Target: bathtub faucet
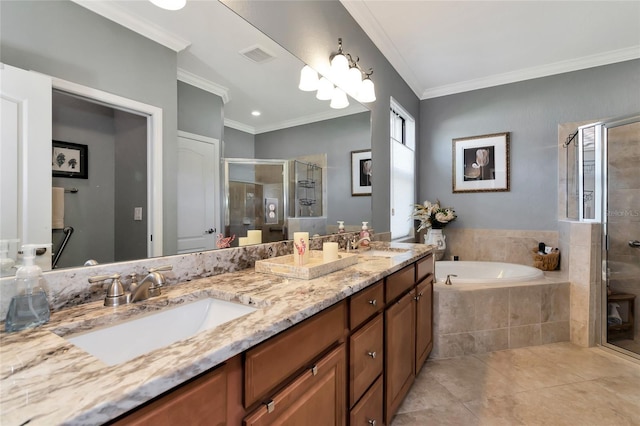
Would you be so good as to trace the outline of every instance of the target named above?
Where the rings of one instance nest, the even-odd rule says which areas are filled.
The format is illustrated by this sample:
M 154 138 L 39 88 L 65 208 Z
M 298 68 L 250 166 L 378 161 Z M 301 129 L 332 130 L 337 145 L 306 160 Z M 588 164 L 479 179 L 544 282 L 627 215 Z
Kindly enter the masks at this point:
M 451 277 L 457 277 L 457 275 L 453 274 L 447 274 L 446 280 L 445 281 L 445 285 L 452 285 Z

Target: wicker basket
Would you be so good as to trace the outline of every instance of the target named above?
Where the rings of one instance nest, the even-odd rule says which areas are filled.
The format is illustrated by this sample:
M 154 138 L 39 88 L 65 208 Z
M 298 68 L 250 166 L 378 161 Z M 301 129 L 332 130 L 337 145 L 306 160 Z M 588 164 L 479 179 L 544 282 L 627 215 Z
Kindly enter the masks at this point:
M 533 266 L 544 271 L 552 271 L 557 269 L 559 265 L 560 255 L 559 250 L 555 250 L 548 254 L 539 254 L 538 248 L 532 249 L 533 259 Z

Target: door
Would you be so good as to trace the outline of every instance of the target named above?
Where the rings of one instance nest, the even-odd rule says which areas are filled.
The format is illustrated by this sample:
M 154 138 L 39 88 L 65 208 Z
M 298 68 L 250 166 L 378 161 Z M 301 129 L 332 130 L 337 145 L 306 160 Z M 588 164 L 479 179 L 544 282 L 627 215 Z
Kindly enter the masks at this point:
M 414 381 L 415 361 L 415 290 L 411 290 L 385 311 L 385 334 L 386 338 L 385 345 L 385 378 L 384 382 L 385 390 L 385 424 L 391 424 L 391 420 L 399 407 Z
M 605 168 L 606 172 L 605 205 L 605 240 L 603 258 L 606 262 L 607 291 L 606 304 L 603 310 L 606 314 L 606 327 L 607 343 L 640 359 L 640 328 L 637 314 L 640 301 L 640 219 L 640 177 L 638 165 L 640 161 L 640 115 L 633 118 L 613 123 L 605 123 L 603 127 L 606 152 Z
M 52 92 L 51 79 L 45 76 L 0 63 L 1 134 L 0 147 L 0 239 L 19 239 L 19 244 L 36 243 L 47 244 L 51 242 L 51 216 L 42 212 L 51 212 L 51 191 L 52 183 L 51 160 L 51 140 Z M 51 269 L 51 251 L 49 247 L 45 255 L 36 257 L 36 261 L 43 270 Z
M 416 286 L 416 366 L 415 375 L 419 373 L 431 350 L 433 345 L 432 301 L 433 297 L 433 276 L 424 280 Z
M 179 132 L 178 145 L 178 176 L 177 180 L 178 224 L 178 253 L 194 252 L 214 249 L 219 228 L 220 217 L 219 198 L 219 141 L 211 138 Z

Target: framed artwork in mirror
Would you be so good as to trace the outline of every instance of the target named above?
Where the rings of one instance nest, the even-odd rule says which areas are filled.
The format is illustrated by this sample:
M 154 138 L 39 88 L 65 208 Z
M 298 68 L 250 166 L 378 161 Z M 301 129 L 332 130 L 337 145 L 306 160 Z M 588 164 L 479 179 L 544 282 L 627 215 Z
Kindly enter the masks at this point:
M 88 149 L 87 145 L 78 144 L 54 140 L 52 143 L 52 171 L 53 177 L 60 177 L 73 178 L 88 179 Z
M 476 192 L 497 192 L 510 190 L 509 138 L 509 132 L 453 139 L 453 152 L 452 185 L 453 193 Z
M 352 196 L 367 196 L 372 194 L 372 161 L 371 150 L 360 150 L 351 152 L 351 172 L 352 192 Z

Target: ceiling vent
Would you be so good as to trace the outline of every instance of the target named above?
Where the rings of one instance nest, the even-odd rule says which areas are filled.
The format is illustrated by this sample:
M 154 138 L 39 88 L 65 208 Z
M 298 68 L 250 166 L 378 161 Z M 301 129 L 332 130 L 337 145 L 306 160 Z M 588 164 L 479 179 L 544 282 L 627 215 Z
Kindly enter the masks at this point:
M 250 60 L 255 63 L 264 63 L 276 57 L 270 53 L 260 46 L 256 45 L 242 50 L 239 53 Z

